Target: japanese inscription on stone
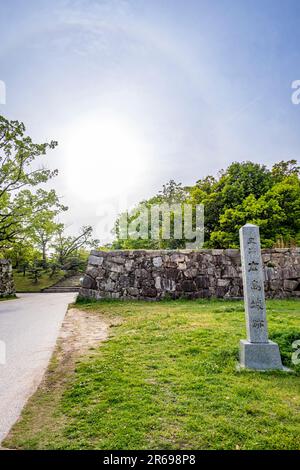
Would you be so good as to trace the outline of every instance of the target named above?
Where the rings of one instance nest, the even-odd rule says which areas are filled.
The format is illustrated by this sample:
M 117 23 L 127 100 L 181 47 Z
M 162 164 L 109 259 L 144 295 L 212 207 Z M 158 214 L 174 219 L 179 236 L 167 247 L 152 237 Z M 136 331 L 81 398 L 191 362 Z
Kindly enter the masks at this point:
M 263 273 L 261 255 L 259 230 L 258 226 L 247 224 L 240 229 L 240 241 L 243 279 L 247 336 L 248 341 L 252 343 L 268 343 L 268 336 L 266 314 Z

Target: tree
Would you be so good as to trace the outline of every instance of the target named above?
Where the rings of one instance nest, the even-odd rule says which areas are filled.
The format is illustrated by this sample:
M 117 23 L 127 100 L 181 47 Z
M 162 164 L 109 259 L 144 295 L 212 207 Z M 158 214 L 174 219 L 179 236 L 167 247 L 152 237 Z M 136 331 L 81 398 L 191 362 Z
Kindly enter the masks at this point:
M 296 243 L 299 236 L 299 199 L 300 195 L 299 180 L 299 170 L 294 159 L 286 162 L 282 161 L 274 165 L 270 170 L 263 165 L 255 164 L 251 162 L 233 163 L 225 170 L 221 172 L 219 179 L 210 177 L 196 183 L 196 186 L 191 189 L 189 201 L 195 204 L 200 202 L 204 204 L 205 212 L 205 238 L 207 247 L 225 248 L 229 247 L 234 248 L 239 246 L 238 231 L 241 226 L 246 223 L 254 223 L 260 226 L 262 246 L 270 247 L 275 245 L 279 237 L 287 245 Z
M 171 180 L 157 195 L 141 203 L 141 208 L 165 202 L 185 202 L 193 206 L 204 204 L 205 225 L 205 247 L 212 248 L 235 248 L 239 246 L 238 232 L 240 227 L 246 223 L 254 223 L 260 226 L 262 246 L 271 247 L 279 244 L 283 246 L 300 245 L 300 194 L 299 167 L 295 160 L 277 162 L 270 170 L 264 165 L 251 162 L 234 162 L 225 170 L 221 170 L 218 177 L 208 176 L 200 180 L 193 186 L 185 188 Z M 113 248 L 133 249 L 138 248 L 167 248 L 171 249 L 185 247 L 185 240 L 177 240 L 173 239 L 156 241 L 150 238 L 150 224 L 148 230 L 149 236 L 147 240 L 135 239 L 117 240 L 112 244 Z M 132 211 L 129 215 L 129 222 L 134 215 Z M 116 223 L 116 228 L 118 229 L 119 218 Z
M 54 277 L 56 273 L 60 270 L 62 270 L 62 266 L 54 259 L 52 259 L 48 265 L 47 267 L 49 272 L 50 272 L 49 276 L 50 278 Z
M 41 250 L 42 254 L 43 267 L 46 267 L 47 263 L 47 249 L 48 245 L 53 238 L 55 234 L 60 232 L 63 228 L 63 224 L 55 222 L 55 218 L 57 214 L 57 211 L 51 210 L 43 210 L 45 211 L 36 214 L 32 217 L 30 231 L 30 238 L 37 246 Z
M 33 165 L 38 157 L 43 157 L 46 153 L 48 149 L 54 149 L 58 143 L 54 141 L 40 144 L 33 143 L 31 138 L 25 135 L 26 130 L 24 124 L 17 121 L 10 121 L 0 115 L 0 246 L 5 247 L 9 246 L 18 239 L 23 239 L 35 216 L 39 213 L 52 208 L 58 212 L 65 209 L 60 203 L 58 198 L 54 190 L 47 191 L 37 187 L 41 184 L 45 183 L 53 177 L 57 175 L 57 170 L 50 170 L 43 167 L 38 168 Z
M 40 254 L 38 250 L 34 247 L 32 242 L 28 239 L 26 242 L 17 240 L 8 248 L 1 251 L 0 256 L 6 258 L 10 259 L 14 268 L 18 270 L 22 270 L 24 275 L 25 275 L 27 267 L 38 259 L 40 258 Z
M 30 270 L 29 268 L 29 278 L 34 282 L 32 283 L 37 284 L 39 280 L 42 275 L 43 271 L 41 267 L 36 266 L 32 266 Z
M 226 170 L 221 172 L 221 176 L 215 186 L 215 191 L 221 193 L 221 197 L 224 208 L 230 208 L 242 203 L 248 196 L 252 194 L 256 197 L 259 197 L 269 190 L 272 185 L 272 176 L 270 170 L 267 169 L 265 165 L 254 163 L 248 161 L 246 162 L 233 162 Z
M 52 246 L 55 250 L 57 257 L 58 261 L 61 265 L 65 265 L 68 260 L 83 247 L 94 247 L 96 248 L 99 244 L 99 240 L 92 239 L 93 228 L 90 226 L 83 226 L 77 236 L 65 236 L 62 227 L 58 232 L 58 233 Z
M 189 190 L 180 183 L 176 183 L 174 180 L 170 180 L 167 184 L 163 185 L 162 190 L 157 194 L 148 200 L 143 201 L 136 206 L 132 211 L 128 213 L 128 227 L 136 219 L 140 216 L 141 211 L 146 210 L 150 212 L 151 207 L 165 204 L 167 208 L 170 207 L 170 232 L 171 236 L 169 240 L 164 240 L 161 236 L 159 240 L 151 239 L 151 220 L 149 216 L 148 221 L 148 239 L 134 239 L 129 237 L 126 239 L 120 239 L 119 234 L 119 228 L 120 218 L 117 219 L 114 231 L 118 238 L 113 242 L 112 247 L 114 249 L 138 249 L 142 248 L 147 249 L 161 249 L 168 248 L 175 249 L 184 247 L 184 240 L 174 239 L 174 213 L 171 208 L 171 204 L 183 204 L 186 200 Z M 160 223 L 162 220 L 162 215 L 160 212 L 159 217 Z M 162 233 L 162 229 L 160 226 L 160 234 Z
M 188 192 L 187 193 L 187 188 L 182 187 L 182 183 L 176 183 L 172 178 L 167 184 L 163 185 L 163 189 L 159 192 L 157 196 L 153 198 L 153 202 L 155 201 L 154 200 L 171 204 L 177 202 L 177 203 L 184 202 L 186 199 Z
M 280 161 L 280 162 L 273 165 L 272 170 L 272 174 L 274 181 L 279 182 L 283 179 L 289 176 L 295 176 L 299 177 L 300 171 L 300 167 L 296 165 L 298 164 L 296 160 L 292 159 L 293 160 L 284 161 Z

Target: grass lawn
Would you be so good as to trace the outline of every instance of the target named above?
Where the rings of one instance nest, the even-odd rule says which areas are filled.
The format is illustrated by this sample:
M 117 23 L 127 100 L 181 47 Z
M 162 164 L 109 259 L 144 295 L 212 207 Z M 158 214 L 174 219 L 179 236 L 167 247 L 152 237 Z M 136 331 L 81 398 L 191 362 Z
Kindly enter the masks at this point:
M 16 299 L 16 295 L 9 295 L 7 296 L 0 296 L 0 301 L 5 301 L 9 300 Z
M 300 366 L 296 366 L 295 373 L 236 371 L 239 339 L 245 338 L 243 303 L 234 301 L 165 301 L 158 303 L 106 301 L 80 304 L 79 308 L 91 311 L 108 319 L 114 319 L 109 339 L 77 362 L 76 369 L 64 377 L 63 385 L 56 389 L 57 352 L 52 359 L 50 378 L 28 403 L 19 422 L 2 445 L 12 448 L 45 449 L 300 449 Z M 267 302 L 270 337 L 279 343 L 285 364 L 291 366 L 291 343 L 300 337 L 300 316 L 299 301 L 274 301 Z
M 24 292 L 39 292 L 43 289 L 51 286 L 63 278 L 64 272 L 60 271 L 51 278 L 49 277 L 49 273 L 43 271 L 42 275 L 38 281 L 38 283 L 34 283 L 32 279 L 31 280 L 27 274 L 24 278 L 23 273 L 21 273 L 14 271 L 14 275 L 13 273 L 15 283 L 16 291 L 21 293 Z

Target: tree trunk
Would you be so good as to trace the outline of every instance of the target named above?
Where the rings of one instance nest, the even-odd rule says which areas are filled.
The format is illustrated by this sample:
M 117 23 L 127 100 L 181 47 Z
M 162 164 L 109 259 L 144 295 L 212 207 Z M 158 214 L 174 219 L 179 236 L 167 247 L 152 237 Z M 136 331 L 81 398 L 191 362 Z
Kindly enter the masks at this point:
M 42 247 L 42 263 L 44 268 L 46 267 L 47 263 L 46 248 L 46 242 L 43 242 Z

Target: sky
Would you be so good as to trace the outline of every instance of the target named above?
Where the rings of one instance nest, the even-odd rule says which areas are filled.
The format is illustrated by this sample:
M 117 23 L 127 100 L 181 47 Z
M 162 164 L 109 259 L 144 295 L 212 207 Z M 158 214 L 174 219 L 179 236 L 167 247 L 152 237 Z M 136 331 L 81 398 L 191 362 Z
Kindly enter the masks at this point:
M 81 225 L 92 224 L 102 242 L 108 241 L 116 214 L 159 191 L 164 183 L 172 179 L 189 186 L 209 174 L 215 175 L 233 161 L 249 160 L 269 165 L 284 159 L 298 159 L 300 146 L 300 106 L 292 102 L 292 82 L 300 79 L 300 0 L 26 0 L 0 0 L 0 79 L 6 88 L 6 103 L 0 103 L 0 114 L 10 119 L 17 119 L 25 123 L 28 134 L 37 142 L 57 140 L 60 145 L 46 156 L 45 163 L 49 168 L 58 168 L 59 176 L 50 182 L 70 210 L 61 218 L 74 233 Z

